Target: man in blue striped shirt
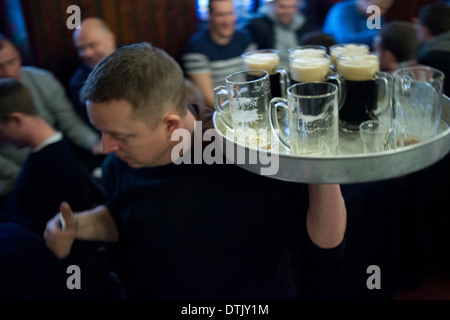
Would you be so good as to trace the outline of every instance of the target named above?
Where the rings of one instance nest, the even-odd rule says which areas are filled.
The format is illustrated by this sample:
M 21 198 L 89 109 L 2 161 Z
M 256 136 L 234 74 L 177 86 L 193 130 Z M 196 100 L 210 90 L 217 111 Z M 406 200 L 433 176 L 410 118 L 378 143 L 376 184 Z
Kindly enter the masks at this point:
M 209 14 L 208 27 L 200 29 L 197 33 L 192 36 L 188 43 L 182 58 L 184 70 L 186 74 L 199 88 L 205 99 L 205 104 L 212 108 L 214 107 L 213 98 L 213 90 L 216 86 L 225 84 L 225 78 L 230 74 L 244 69 L 243 61 L 240 54 L 257 48 L 250 35 L 243 31 L 236 29 L 236 16 L 234 12 L 233 2 L 230 0 L 209 0 Z

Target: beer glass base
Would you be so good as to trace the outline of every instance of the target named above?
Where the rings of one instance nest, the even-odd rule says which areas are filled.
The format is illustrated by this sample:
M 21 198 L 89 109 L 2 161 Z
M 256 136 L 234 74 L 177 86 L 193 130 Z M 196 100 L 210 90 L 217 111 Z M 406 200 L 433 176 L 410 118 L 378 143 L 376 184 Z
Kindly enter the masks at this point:
M 341 130 L 348 133 L 352 133 L 359 132 L 359 125 L 352 125 L 342 121 L 339 121 L 339 126 L 340 130 Z

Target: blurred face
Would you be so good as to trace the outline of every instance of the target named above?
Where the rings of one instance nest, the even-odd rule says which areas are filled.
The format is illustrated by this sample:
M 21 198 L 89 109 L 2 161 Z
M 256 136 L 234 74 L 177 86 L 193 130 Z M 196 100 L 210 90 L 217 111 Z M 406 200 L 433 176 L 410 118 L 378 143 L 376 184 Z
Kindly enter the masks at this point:
M 224 38 L 231 37 L 235 30 L 236 17 L 234 13 L 234 9 L 232 1 L 216 1 L 211 4 L 209 19 L 209 24 L 210 32 L 219 37 Z
M 171 145 L 170 136 L 168 136 L 162 121 L 155 129 L 151 129 L 147 124 L 134 118 L 132 112 L 132 106 L 127 100 L 115 100 L 105 103 L 95 103 L 88 101 L 87 105 L 87 109 L 91 123 L 102 132 L 102 140 L 103 152 L 108 153 L 113 152 L 123 161 L 127 162 L 130 167 L 135 168 L 158 166 L 167 164 L 167 156 L 170 162 Z
M 74 33 L 74 44 L 77 50 L 79 56 L 86 65 L 93 69 L 101 60 L 110 54 L 115 50 L 116 46 L 114 34 L 106 31 L 100 27 L 96 26 L 86 26 L 84 29 L 82 25 L 82 29 L 78 30 Z
M 20 55 L 17 49 L 12 45 L 8 43 L 4 42 L 4 47 L 0 51 L 0 78 L 10 78 L 16 80 L 20 80 L 20 70 L 22 62 Z
M 275 14 L 279 21 L 284 24 L 289 24 L 292 20 L 293 17 L 298 10 L 298 5 L 297 0 L 278 0 L 274 2 L 274 6 Z
M 14 120 L 10 120 L 6 122 L 0 122 L 0 142 L 9 143 L 14 145 L 18 147 L 22 147 L 26 145 L 25 141 L 23 141 L 22 136 L 23 136 L 21 130 L 20 126 L 18 122 Z

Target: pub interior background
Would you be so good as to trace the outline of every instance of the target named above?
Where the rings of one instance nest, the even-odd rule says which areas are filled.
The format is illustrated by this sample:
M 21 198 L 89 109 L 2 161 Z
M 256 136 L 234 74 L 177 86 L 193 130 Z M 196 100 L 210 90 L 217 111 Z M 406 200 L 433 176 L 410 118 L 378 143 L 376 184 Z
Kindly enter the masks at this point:
M 333 283 L 328 298 L 345 299 L 396 299 L 409 298 L 430 299 L 437 298 L 450 299 L 450 213 L 448 201 L 449 170 L 449 155 L 443 160 L 428 168 L 404 177 L 371 183 L 342 186 L 347 206 L 348 215 L 345 257 L 330 277 Z M 178 61 L 187 41 L 205 22 L 202 18 L 204 1 L 182 0 L 0 0 L 0 32 L 13 41 L 20 50 L 24 65 L 30 65 L 51 71 L 65 86 L 80 62 L 72 41 L 73 30 L 66 28 L 66 21 L 70 14 L 65 11 L 69 5 L 78 5 L 81 10 L 81 18 L 98 17 L 104 19 L 116 36 L 119 45 L 146 41 L 165 50 Z M 247 1 L 236 1 L 240 22 L 256 14 L 263 0 Z M 380 266 L 382 287 L 378 290 L 368 290 L 366 283 L 368 277 L 367 268 L 371 265 Z M 413 8 L 419 1 L 396 0 L 395 10 L 401 11 L 401 7 L 407 4 Z M 309 1 L 321 5 L 324 11 L 337 1 L 326 0 Z M 414 295 L 414 291 L 432 284 L 425 293 Z

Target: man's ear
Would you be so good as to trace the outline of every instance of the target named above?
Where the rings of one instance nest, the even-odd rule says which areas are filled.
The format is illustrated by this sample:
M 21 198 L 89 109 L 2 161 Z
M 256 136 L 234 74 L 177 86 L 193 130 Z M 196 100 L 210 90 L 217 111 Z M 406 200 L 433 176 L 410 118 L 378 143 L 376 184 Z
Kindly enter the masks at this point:
M 165 127 L 167 135 L 170 140 L 171 137 L 173 132 L 178 129 L 181 128 L 181 118 L 178 114 L 172 113 L 168 114 L 166 114 L 163 118 L 163 123 Z
M 8 117 L 8 124 L 12 125 L 16 125 L 19 126 L 23 125 L 24 121 L 25 115 L 19 112 L 12 112 Z
M 382 60 L 383 66 L 383 67 L 388 69 L 395 68 L 399 62 L 393 53 L 389 50 L 383 50 L 382 48 L 381 53 L 382 57 L 380 57 L 380 60 Z

